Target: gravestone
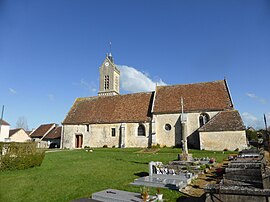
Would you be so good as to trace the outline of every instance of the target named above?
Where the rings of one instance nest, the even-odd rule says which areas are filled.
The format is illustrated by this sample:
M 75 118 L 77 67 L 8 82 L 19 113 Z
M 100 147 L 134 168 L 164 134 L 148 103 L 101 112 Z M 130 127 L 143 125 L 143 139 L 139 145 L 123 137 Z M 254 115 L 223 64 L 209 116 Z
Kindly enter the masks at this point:
M 118 190 L 112 189 L 108 189 L 92 194 L 92 199 L 104 202 L 142 202 L 142 198 L 140 193 L 130 192 Z M 149 197 L 150 199 L 155 200 L 155 197 L 151 195 Z

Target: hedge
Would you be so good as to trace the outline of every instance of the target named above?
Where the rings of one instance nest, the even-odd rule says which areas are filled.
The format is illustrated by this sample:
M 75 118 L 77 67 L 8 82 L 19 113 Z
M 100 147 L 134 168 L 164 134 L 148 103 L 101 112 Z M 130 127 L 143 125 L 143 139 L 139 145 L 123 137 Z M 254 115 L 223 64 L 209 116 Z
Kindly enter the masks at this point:
M 15 142 L 6 143 L 4 142 L 0 142 L 0 171 L 10 170 L 25 169 L 37 166 L 40 166 L 44 158 L 45 154 L 45 152 L 37 149 L 36 147 L 36 143 L 34 142 L 19 143 Z

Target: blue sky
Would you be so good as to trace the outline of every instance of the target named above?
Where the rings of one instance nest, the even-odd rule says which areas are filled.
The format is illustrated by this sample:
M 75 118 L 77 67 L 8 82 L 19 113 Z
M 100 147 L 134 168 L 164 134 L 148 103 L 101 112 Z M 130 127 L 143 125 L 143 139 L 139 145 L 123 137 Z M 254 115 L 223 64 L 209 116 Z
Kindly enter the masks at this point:
M 19 117 L 27 118 L 29 129 L 34 128 L 43 123 L 61 123 L 76 98 L 97 95 L 99 74 L 98 69 L 109 50 L 109 42 L 112 41 L 112 51 L 115 61 L 120 67 L 122 71 L 121 80 L 121 93 L 127 93 L 151 90 L 156 81 L 160 84 L 183 84 L 227 79 L 236 109 L 239 110 L 246 125 L 257 127 L 263 127 L 263 114 L 265 113 L 270 123 L 270 36 L 270 0 L 198 0 L 156 1 L 92 0 L 0 0 L 0 106 L 5 105 L 4 119 L 14 128 Z

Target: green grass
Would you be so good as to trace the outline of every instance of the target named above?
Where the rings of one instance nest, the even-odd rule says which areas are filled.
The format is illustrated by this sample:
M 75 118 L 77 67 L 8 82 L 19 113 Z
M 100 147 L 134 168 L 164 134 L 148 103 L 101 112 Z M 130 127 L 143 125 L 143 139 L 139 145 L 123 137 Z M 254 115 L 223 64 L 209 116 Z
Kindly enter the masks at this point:
M 148 172 L 148 163 L 151 161 L 161 161 L 165 163 L 176 159 L 180 149 L 164 148 L 157 153 L 153 154 L 137 153 L 140 149 L 105 149 L 96 149 L 91 153 L 83 150 L 63 151 L 50 153 L 46 153 L 45 159 L 40 167 L 24 170 L 0 172 L 0 201 L 28 201 L 71 201 L 75 199 L 91 196 L 92 193 L 105 189 L 110 188 L 136 192 L 140 192 L 140 187 L 132 186 L 128 184 L 138 177 L 141 172 Z M 203 156 L 214 157 L 219 161 L 226 157 L 229 152 L 215 152 L 190 150 L 194 157 L 201 157 Z M 180 192 L 162 189 L 165 198 L 169 201 L 175 201 L 182 196 Z M 156 194 L 156 188 L 152 188 L 149 193 Z

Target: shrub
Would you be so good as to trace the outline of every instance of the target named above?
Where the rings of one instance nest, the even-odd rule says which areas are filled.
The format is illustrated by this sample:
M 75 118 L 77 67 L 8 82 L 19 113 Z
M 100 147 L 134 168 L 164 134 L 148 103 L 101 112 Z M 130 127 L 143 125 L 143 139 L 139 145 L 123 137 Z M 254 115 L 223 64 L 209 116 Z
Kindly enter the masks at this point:
M 10 142 L 12 143 L 0 143 L 0 170 L 2 171 L 6 170 L 10 170 L 25 169 L 37 166 L 40 166 L 43 160 L 45 155 L 45 151 L 43 150 L 38 150 L 36 147 L 36 143 L 32 142 L 20 143 Z

